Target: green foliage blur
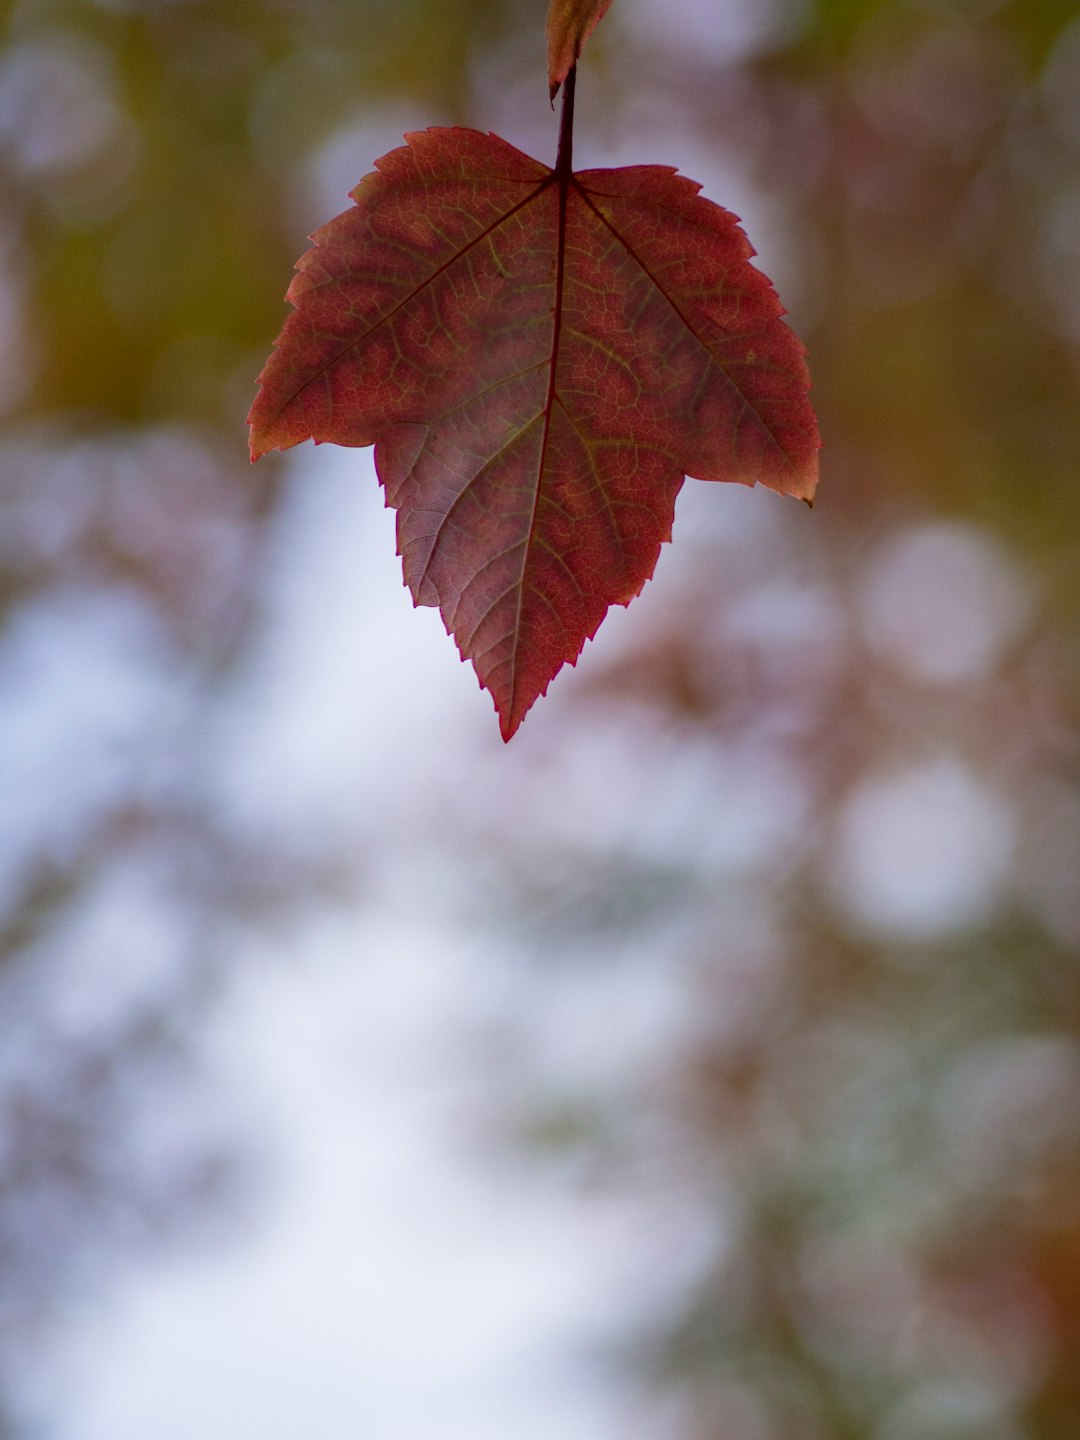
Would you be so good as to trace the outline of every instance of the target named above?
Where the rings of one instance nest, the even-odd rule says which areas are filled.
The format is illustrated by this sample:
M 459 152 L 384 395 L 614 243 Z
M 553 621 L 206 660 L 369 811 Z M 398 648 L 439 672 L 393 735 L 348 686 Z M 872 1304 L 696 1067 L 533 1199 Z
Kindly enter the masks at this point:
M 552 726 L 521 762 L 517 823 L 466 835 L 499 901 L 486 919 L 525 953 L 544 947 L 581 966 L 646 945 L 696 999 L 698 1030 L 629 1091 L 534 1095 L 526 1068 L 506 1125 L 531 1145 L 579 1155 L 592 1183 L 641 1190 L 693 1213 L 697 1248 L 653 1322 L 629 1325 L 618 1353 L 656 1405 L 657 1433 L 695 1440 L 1057 1440 L 1080 1434 L 1080 72 L 1080 16 L 1071 0 L 817 0 L 767 5 L 616 0 L 581 69 L 579 143 L 617 146 L 622 126 L 670 127 L 672 164 L 691 140 L 761 199 L 766 234 L 752 234 L 808 348 L 824 443 L 821 497 L 812 515 L 755 493 L 745 503 L 771 508 L 758 540 L 675 527 L 680 575 L 614 655 L 555 682 Z M 548 122 L 541 0 L 13 0 L 0 25 L 0 613 L 11 628 L 28 606 L 86 584 L 135 595 L 207 695 L 242 651 L 259 601 L 261 544 L 277 506 L 280 462 L 247 465 L 243 416 L 280 320 L 290 269 L 315 224 L 313 178 L 329 141 L 345 136 L 356 181 L 374 160 L 358 139 L 382 112 L 494 129 L 527 149 Z M 95 811 L 71 843 L 35 842 L 0 891 L 7 976 L 17 974 L 106 862 L 157 846 L 179 914 L 259 913 L 307 882 L 289 856 L 237 851 L 200 786 L 198 703 L 171 751 L 174 781 Z M 15 1257 L 16 1219 L 75 1162 L 83 1178 L 70 1235 L 107 1231 L 119 1188 L 154 1229 L 178 1194 L 211 1193 L 222 1172 L 213 1154 L 192 1156 L 180 1176 L 132 1173 L 106 1158 L 125 1125 L 110 1066 L 156 1064 L 183 1042 L 145 1017 L 61 1058 L 40 1086 L 40 1106 L 66 1126 L 18 1125 L 0 1193 L 0 1261 L 19 1325 L 60 1302 L 68 1267 L 32 1248 Z M 684 853 L 656 855 L 626 839 L 647 807 L 572 831 L 546 816 L 544 792 L 601 732 L 630 774 L 659 775 L 657 809 L 683 784 Z M 716 858 L 716 835 L 757 763 L 776 783 L 759 850 L 735 864 Z M 928 842 L 955 883 L 921 908 L 901 884 L 908 870 L 933 891 L 919 851 L 927 811 L 945 816 Z

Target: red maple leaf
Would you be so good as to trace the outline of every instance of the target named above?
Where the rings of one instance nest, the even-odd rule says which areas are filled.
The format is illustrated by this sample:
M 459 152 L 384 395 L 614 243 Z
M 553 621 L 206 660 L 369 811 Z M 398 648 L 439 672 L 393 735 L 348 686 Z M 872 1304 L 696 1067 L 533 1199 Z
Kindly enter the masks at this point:
M 764 485 L 809 501 L 815 489 L 819 443 L 801 344 L 781 319 L 782 307 L 734 216 L 700 196 L 697 184 L 660 165 L 572 173 L 568 156 L 574 73 L 569 71 L 559 161 L 552 171 L 495 136 L 464 129 L 432 129 L 411 135 L 351 192 L 355 205 L 315 233 L 287 294 L 295 307 L 260 378 L 261 390 L 250 414 L 252 457 L 308 439 L 375 448 L 376 469 L 397 519 L 398 548 L 414 603 L 438 605 L 447 628 L 493 698 L 507 740 L 565 662 L 573 663 L 612 603 L 628 604 L 652 574 L 684 476 Z

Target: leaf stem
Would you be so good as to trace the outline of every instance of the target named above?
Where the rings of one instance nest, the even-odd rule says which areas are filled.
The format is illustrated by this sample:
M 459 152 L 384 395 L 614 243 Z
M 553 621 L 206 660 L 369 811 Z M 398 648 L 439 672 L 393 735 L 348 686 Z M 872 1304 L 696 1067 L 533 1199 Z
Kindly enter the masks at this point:
M 564 185 L 572 175 L 572 151 L 576 65 L 569 70 L 564 83 L 555 174 Z

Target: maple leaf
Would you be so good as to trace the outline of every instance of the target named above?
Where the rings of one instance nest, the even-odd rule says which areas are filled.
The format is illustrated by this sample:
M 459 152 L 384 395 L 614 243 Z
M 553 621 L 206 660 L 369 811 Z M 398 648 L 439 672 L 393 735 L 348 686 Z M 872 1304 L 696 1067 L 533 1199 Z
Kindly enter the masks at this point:
M 252 458 L 306 439 L 377 448 L 374 461 L 389 505 L 397 509 L 398 550 L 415 604 L 438 605 L 448 631 L 493 699 L 506 740 L 564 663 L 573 663 L 612 603 L 629 604 L 653 571 L 684 476 L 765 485 L 809 501 L 816 485 L 818 441 L 802 350 L 766 277 L 748 262 L 753 251 L 733 215 L 701 197 L 697 184 L 660 165 L 572 173 L 567 142 L 553 171 L 490 133 L 441 128 L 410 134 L 351 192 L 355 206 L 316 232 L 287 293 L 294 309 L 260 378 L 261 389 L 250 414 Z M 573 69 L 564 101 L 573 102 Z

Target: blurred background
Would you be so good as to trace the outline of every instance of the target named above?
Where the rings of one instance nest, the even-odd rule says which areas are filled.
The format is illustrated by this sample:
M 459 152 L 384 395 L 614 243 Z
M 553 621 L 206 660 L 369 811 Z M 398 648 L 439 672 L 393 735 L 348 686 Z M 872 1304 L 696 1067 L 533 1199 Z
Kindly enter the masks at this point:
M 815 511 L 768 493 L 687 481 L 655 580 L 556 681 L 509 747 L 432 611 L 411 611 L 368 452 L 309 447 L 248 466 L 244 418 L 304 239 L 408 128 L 469 123 L 553 161 L 540 0 L 6 0 L 0 32 L 0 1428 L 3 1440 L 229 1440 L 241 1435 L 487 1440 L 1063 1440 L 1080 1434 L 1080 16 L 1072 0 L 616 0 L 581 66 L 576 163 L 674 163 L 740 216 L 808 347 L 826 450 Z

